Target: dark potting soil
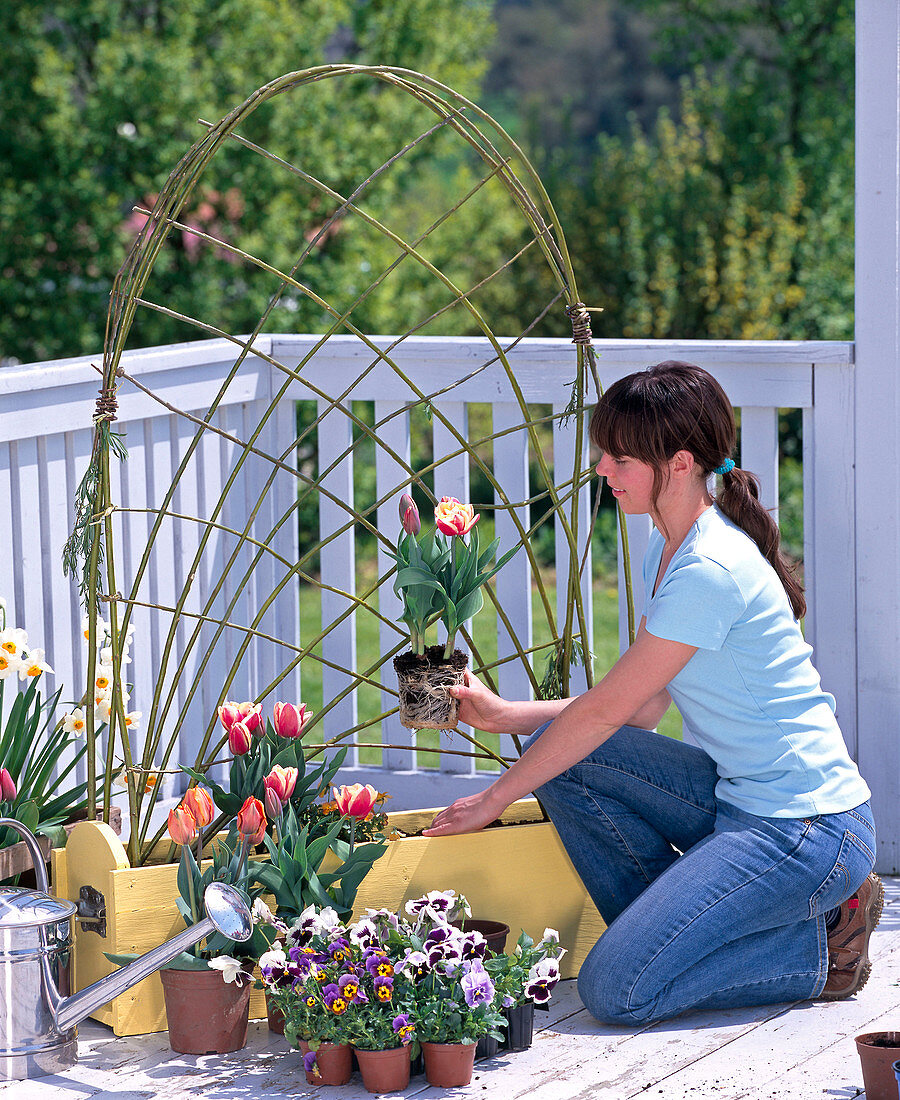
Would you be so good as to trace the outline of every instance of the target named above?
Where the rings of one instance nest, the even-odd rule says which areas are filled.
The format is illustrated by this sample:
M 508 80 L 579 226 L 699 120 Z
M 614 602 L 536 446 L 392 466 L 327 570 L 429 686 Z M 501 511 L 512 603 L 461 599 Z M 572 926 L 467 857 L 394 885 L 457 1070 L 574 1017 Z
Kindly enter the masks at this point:
M 900 1032 L 895 1032 L 891 1033 L 887 1033 L 883 1036 L 878 1036 L 862 1040 L 864 1045 L 882 1049 L 891 1049 L 900 1048 Z
M 467 664 L 467 655 L 456 648 L 448 659 L 444 657 L 444 647 L 439 645 L 427 646 L 424 655 L 415 654 L 410 651 L 405 652 L 394 658 L 394 666 L 398 672 L 408 672 L 418 669 L 433 667 L 449 664 L 453 669 L 464 669 Z

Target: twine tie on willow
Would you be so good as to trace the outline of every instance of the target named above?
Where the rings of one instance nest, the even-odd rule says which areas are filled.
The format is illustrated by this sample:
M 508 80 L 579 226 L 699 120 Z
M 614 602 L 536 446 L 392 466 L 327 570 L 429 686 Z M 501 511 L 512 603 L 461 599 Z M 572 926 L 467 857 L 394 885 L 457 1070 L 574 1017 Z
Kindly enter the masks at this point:
M 566 312 L 572 324 L 573 336 L 572 342 L 576 344 L 590 345 L 592 339 L 589 311 L 583 302 L 577 302 L 567 308 Z
M 114 421 L 117 417 L 117 403 L 115 386 L 108 388 L 102 388 L 96 402 L 95 413 L 93 419 L 95 423 L 99 423 L 103 421 Z

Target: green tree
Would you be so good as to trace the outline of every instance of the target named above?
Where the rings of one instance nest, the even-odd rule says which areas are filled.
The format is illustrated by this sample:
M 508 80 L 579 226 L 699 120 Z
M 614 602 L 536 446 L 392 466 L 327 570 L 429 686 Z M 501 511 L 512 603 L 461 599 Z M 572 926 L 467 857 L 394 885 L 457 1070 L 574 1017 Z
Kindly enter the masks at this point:
M 197 119 L 215 122 L 263 83 L 283 73 L 338 60 L 420 69 L 476 96 L 492 31 L 490 0 L 256 0 L 250 5 L 231 0 L 23 0 L 0 8 L 4 124 L 0 131 L 0 273 L 0 357 L 32 360 L 100 350 L 111 281 L 142 219 L 131 207 L 148 204 L 188 146 L 204 132 Z M 382 240 L 371 246 L 359 229 L 340 219 L 317 237 L 336 204 L 286 169 L 236 143 L 205 172 L 182 216 L 186 224 L 285 269 L 306 249 L 311 253 L 303 272 L 316 291 L 347 306 L 368 281 L 367 272 L 388 253 Z M 265 104 L 248 119 L 243 136 L 346 195 L 408 140 L 434 124 L 434 116 L 407 96 L 362 79 L 329 80 Z M 278 287 L 275 279 L 192 233 L 175 231 L 153 271 L 147 294 L 170 309 L 240 332 L 252 326 Z M 373 212 L 402 214 L 403 202 L 421 202 L 411 180 L 433 151 L 425 142 L 366 191 Z M 196 337 L 197 330 L 145 309 L 136 320 L 131 342 L 145 344 Z M 324 314 L 305 299 L 284 297 L 271 320 L 274 327 L 319 328 Z M 441 246 L 446 254 L 464 253 L 479 218 L 465 210 Z M 479 246 L 487 267 L 504 254 L 491 223 Z M 444 167 L 464 185 L 475 171 L 457 151 Z M 374 302 L 360 317 L 394 327 Z M 444 178 L 432 170 L 429 188 Z

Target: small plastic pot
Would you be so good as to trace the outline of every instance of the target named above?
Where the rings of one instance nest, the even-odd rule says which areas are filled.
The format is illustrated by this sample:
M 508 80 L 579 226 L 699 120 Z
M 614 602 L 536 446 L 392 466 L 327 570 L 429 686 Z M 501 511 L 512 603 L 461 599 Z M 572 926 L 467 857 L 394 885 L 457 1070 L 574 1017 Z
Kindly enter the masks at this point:
M 531 1000 L 521 1005 L 514 1006 L 503 1010 L 508 1022 L 507 1032 L 504 1047 L 512 1052 L 520 1052 L 530 1048 L 533 1040 L 534 1014 L 535 1005 Z

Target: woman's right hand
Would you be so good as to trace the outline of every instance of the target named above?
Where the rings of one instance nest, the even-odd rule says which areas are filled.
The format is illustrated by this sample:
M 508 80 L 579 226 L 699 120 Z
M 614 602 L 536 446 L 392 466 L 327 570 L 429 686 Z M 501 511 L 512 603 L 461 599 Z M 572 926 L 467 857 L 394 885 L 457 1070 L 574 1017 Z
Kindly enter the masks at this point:
M 510 731 L 509 722 L 511 704 L 499 697 L 470 672 L 465 670 L 465 685 L 449 688 L 451 695 L 459 701 L 459 721 L 482 731 L 492 733 L 504 733 Z

